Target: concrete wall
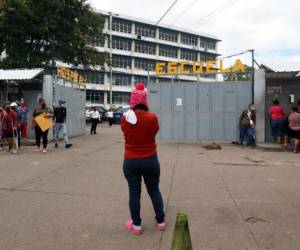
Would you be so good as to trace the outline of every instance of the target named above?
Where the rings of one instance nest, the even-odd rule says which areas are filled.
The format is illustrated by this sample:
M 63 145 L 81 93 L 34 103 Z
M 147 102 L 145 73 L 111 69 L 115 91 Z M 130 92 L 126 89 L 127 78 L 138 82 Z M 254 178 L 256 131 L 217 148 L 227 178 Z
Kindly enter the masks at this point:
M 265 107 L 265 92 L 266 86 L 265 75 L 265 71 L 262 69 L 258 69 L 260 70 L 255 70 L 254 89 L 254 103 L 256 110 L 256 138 L 257 142 L 265 142 L 265 112 L 266 114 Z
M 72 136 L 77 136 L 85 134 L 86 123 L 85 116 L 86 99 L 86 95 L 85 91 L 74 88 L 66 87 L 61 85 L 55 84 L 55 98 L 54 98 L 56 105 L 60 99 L 66 101 L 65 107 L 67 108 L 67 120 L 66 125 L 67 123 L 68 134 Z

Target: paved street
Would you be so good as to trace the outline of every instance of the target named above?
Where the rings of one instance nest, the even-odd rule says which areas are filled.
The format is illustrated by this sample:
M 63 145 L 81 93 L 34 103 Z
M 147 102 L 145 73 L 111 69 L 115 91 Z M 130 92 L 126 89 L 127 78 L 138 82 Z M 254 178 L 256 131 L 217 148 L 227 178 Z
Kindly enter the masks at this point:
M 0 155 L 0 250 L 57 250 L 97 249 L 106 250 L 170 250 L 176 215 L 182 210 L 188 213 L 191 236 L 194 250 L 248 250 L 267 249 L 290 250 L 300 249 L 300 156 L 287 152 L 279 153 L 244 149 L 231 145 L 224 145 L 221 151 L 207 151 L 198 144 L 183 144 L 167 142 L 159 142 L 159 154 L 162 172 L 161 186 L 170 229 L 164 233 L 155 232 L 152 207 L 144 187 L 142 201 L 142 215 L 145 232 L 142 236 L 136 237 L 126 232 L 123 225 L 129 215 L 127 203 L 128 197 L 127 185 L 122 172 L 122 162 L 123 140 L 119 126 L 115 126 L 111 129 L 105 124 L 100 127 L 98 136 L 87 135 L 73 139 L 74 147 L 66 151 L 61 144 L 59 149 L 55 149 L 50 143 L 48 155 L 42 155 L 33 151 L 31 147 L 23 148 L 19 156 L 8 155 L 3 151 Z

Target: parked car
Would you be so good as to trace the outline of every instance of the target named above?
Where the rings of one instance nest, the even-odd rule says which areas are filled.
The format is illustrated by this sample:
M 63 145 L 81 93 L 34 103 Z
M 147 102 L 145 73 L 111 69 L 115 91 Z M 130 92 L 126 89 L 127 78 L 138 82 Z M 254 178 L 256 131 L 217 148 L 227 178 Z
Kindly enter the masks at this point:
M 105 107 L 99 106 L 101 107 L 97 107 L 97 109 L 99 112 L 101 116 L 101 122 L 104 121 L 108 120 L 107 115 L 107 111 L 109 111 L 104 108 Z
M 91 113 L 90 109 L 86 109 L 86 121 L 88 124 L 91 120 L 90 113 Z
M 117 109 L 119 110 L 114 111 L 113 120 L 114 124 L 120 124 L 121 122 L 121 118 L 122 120 L 123 113 L 127 112 L 130 108 L 120 108 L 122 109 Z

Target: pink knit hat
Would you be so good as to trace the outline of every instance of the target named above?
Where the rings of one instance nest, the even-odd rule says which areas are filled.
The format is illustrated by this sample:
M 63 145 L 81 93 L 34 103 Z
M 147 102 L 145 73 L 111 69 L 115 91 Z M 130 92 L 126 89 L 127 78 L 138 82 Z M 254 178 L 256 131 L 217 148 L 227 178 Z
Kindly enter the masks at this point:
M 147 96 L 147 90 L 144 85 L 143 83 L 137 83 L 134 90 L 132 91 L 131 95 L 130 104 L 130 108 L 133 109 L 137 104 L 141 104 L 148 105 Z

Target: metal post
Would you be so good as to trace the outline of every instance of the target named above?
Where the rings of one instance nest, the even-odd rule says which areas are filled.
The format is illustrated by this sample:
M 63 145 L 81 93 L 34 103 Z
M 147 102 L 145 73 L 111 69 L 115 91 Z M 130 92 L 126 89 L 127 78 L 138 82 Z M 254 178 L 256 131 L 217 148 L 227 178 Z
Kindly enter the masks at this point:
M 110 30 L 110 109 L 112 109 L 112 83 L 113 79 L 112 74 L 112 14 L 113 13 L 109 12 L 109 16 L 110 24 L 109 28 Z
M 255 73 L 254 68 L 254 49 L 252 49 L 248 51 L 252 52 L 251 53 L 251 58 L 252 64 L 251 68 L 252 66 L 252 70 L 251 73 L 252 71 L 251 78 L 251 84 L 252 88 L 251 86 L 252 92 L 252 102 L 254 105 L 254 71 Z

